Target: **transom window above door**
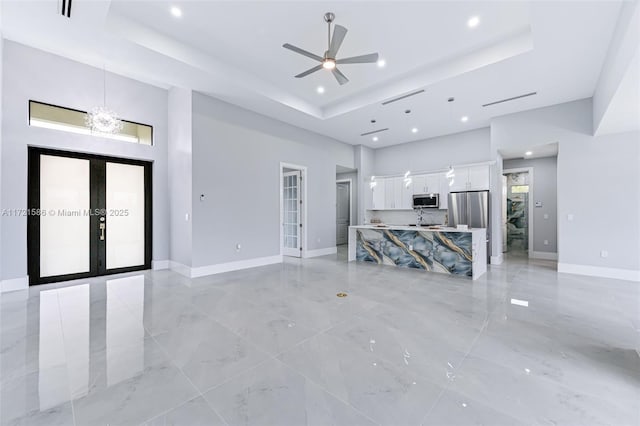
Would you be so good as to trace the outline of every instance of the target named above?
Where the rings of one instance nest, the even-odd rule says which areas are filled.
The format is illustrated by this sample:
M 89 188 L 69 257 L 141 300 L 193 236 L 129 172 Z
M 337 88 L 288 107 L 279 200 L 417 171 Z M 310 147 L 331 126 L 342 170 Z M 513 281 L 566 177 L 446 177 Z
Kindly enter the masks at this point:
M 93 130 L 86 125 L 87 112 L 29 100 L 29 125 L 32 126 L 88 135 L 92 135 L 100 137 L 145 145 L 153 145 L 153 126 L 133 122 L 120 119 L 123 125 L 121 130 L 117 133 L 103 133 Z

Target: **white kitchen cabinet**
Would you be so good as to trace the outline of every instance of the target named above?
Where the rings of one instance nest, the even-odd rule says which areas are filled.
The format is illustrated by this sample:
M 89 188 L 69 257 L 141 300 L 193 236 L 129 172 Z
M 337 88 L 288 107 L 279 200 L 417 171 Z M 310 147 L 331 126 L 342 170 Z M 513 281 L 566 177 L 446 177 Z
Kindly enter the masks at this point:
M 440 191 L 440 174 L 428 174 L 426 175 L 417 175 L 413 177 L 413 194 L 423 194 L 436 193 Z
M 412 188 L 413 194 L 424 194 L 425 192 L 424 193 L 426 186 L 426 175 L 416 175 L 412 177 Z
M 412 195 L 406 188 L 404 181 L 404 177 L 395 177 L 391 178 L 386 178 L 385 191 L 384 209 L 390 210 L 407 209 L 411 209 L 411 202 L 408 202 Z
M 490 181 L 490 169 L 488 165 L 479 165 L 481 166 L 458 167 L 455 168 L 455 176 L 453 185 L 449 186 L 449 192 L 476 190 L 488 190 Z
M 395 178 L 387 178 L 385 183 L 384 202 L 384 209 L 387 210 L 394 209 L 395 203 L 395 199 L 396 185 Z
M 402 197 L 401 208 L 404 209 L 412 209 L 413 207 L 413 185 L 411 184 L 407 186 L 404 182 L 404 178 L 403 180 L 402 187 Z
M 474 166 L 468 167 L 468 176 L 469 190 L 489 190 L 490 182 L 490 166 L 486 165 L 482 165 L 480 166 Z
M 381 210 L 385 208 L 385 191 L 386 183 L 387 179 L 375 179 L 376 185 L 371 189 L 373 197 L 372 196 L 372 210 Z

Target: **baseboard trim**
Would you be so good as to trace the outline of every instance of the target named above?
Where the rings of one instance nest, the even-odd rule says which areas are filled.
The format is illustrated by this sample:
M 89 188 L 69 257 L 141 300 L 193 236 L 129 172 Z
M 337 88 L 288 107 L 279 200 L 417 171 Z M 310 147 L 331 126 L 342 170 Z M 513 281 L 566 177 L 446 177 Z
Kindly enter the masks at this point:
M 170 267 L 170 261 L 168 260 L 153 260 L 152 263 L 152 269 L 154 270 L 158 270 L 169 269 Z
M 504 259 L 502 254 L 498 254 L 500 255 L 490 257 L 490 263 L 494 265 L 498 265 L 502 264 Z
M 631 281 L 640 282 L 640 271 L 636 270 L 600 267 L 585 265 L 562 263 L 558 263 L 558 272 L 574 274 L 607 278 Z
M 190 277 L 193 278 L 227 272 L 275 264 L 283 262 L 283 255 L 277 255 L 275 256 L 271 256 L 237 261 L 219 264 L 210 265 L 193 268 L 190 268 Z
M 169 268 L 170 270 L 175 272 L 188 278 L 191 278 L 191 268 L 188 266 L 175 261 L 170 260 L 169 263 Z
M 337 252 L 337 247 L 329 247 L 327 248 L 311 250 L 307 250 L 303 255 L 304 258 L 310 258 L 328 255 L 336 254 Z
M 28 276 L 25 277 L 10 279 L 0 281 L 0 293 L 12 291 L 23 290 L 28 289 L 29 283 Z
M 533 251 L 531 257 L 531 258 L 535 259 L 548 260 L 558 260 L 558 256 L 557 252 L 545 252 Z

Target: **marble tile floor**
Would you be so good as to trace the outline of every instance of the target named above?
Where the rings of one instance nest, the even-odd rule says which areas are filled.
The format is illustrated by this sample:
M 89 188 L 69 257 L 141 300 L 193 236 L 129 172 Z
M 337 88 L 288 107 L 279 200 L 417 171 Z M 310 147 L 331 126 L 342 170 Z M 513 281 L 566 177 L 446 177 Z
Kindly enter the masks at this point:
M 340 247 L 337 255 L 311 259 L 288 259 L 281 264 L 189 280 L 169 271 L 151 271 L 41 286 L 0 295 L 0 424 L 5 425 L 412 425 L 640 425 L 640 284 L 556 273 L 554 262 L 512 257 L 477 281 L 364 263 L 346 263 L 346 247 Z M 349 293 L 346 298 L 336 298 L 337 292 Z

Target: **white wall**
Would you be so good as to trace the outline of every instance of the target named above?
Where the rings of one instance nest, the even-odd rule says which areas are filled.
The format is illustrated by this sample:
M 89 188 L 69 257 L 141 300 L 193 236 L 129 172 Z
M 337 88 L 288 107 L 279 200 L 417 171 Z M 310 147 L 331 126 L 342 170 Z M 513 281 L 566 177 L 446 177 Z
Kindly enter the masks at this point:
M 373 172 L 376 175 L 395 175 L 402 174 L 409 170 L 413 173 L 445 169 L 450 165 L 457 165 L 488 161 L 492 159 L 490 153 L 490 128 L 484 128 L 475 130 L 403 144 L 377 149 L 375 153 Z
M 358 173 L 358 185 L 360 189 L 358 193 L 357 211 L 358 213 L 358 224 L 364 224 L 366 220 L 365 215 L 365 210 L 367 205 L 370 204 L 371 194 L 369 187 L 370 178 L 374 173 L 375 151 L 372 149 L 362 145 L 358 145 L 354 147 L 354 159 Z
M 534 207 L 532 212 L 533 220 L 533 235 L 529 236 L 533 241 L 533 252 L 540 252 L 557 253 L 557 157 L 545 157 L 547 158 L 523 159 L 504 160 L 503 164 L 504 170 L 531 167 L 533 170 L 533 190 L 529 195 L 533 200 Z M 535 202 L 542 202 L 542 207 L 535 207 Z M 544 240 L 548 240 L 548 245 L 544 245 Z M 543 218 L 545 214 L 549 215 L 547 219 Z
M 107 103 L 124 118 L 133 121 L 152 125 L 154 132 L 154 147 L 28 126 L 28 100 L 35 100 L 85 111 L 103 103 L 103 71 L 57 56 L 6 40 L 2 57 L 4 62 L 2 103 L 1 192 L 0 207 L 7 209 L 23 209 L 27 207 L 27 146 L 35 146 L 153 161 L 153 260 L 167 260 L 169 239 L 167 184 L 167 91 L 113 74 L 108 74 L 107 87 Z M 24 278 L 27 274 L 27 258 L 26 217 L 2 217 L 0 224 L 2 231 L 1 247 L 2 280 Z
M 280 215 L 279 195 L 280 161 L 307 167 L 308 218 L 307 235 L 307 251 L 335 247 L 335 235 L 336 165 L 354 168 L 354 148 L 339 142 L 249 111 L 198 93 L 193 94 L 193 266 L 197 267 L 279 255 Z M 205 201 L 199 202 L 199 194 L 205 194 Z M 238 243 L 242 246 L 241 252 L 235 251 Z
M 192 110 L 192 93 L 190 89 L 170 88 L 168 98 L 168 178 L 170 229 L 170 238 L 169 259 L 190 268 L 192 260 Z
M 610 126 L 602 126 L 608 115 L 615 113 L 612 103 L 622 82 L 632 66 L 633 60 L 637 58 L 640 53 L 640 3 L 636 1 L 623 2 L 618 20 L 596 87 L 593 97 L 593 127 L 596 134 L 604 133 L 600 130 Z M 618 123 L 614 130 L 621 131 L 620 126 L 626 130 L 637 129 L 638 117 L 632 117 L 629 123 Z M 634 107 L 629 104 L 629 108 Z M 613 130 L 609 128 L 606 131 Z
M 499 117 L 492 121 L 492 150 L 525 148 L 555 142 L 559 142 L 559 152 L 557 161 L 558 205 L 558 247 L 560 270 L 589 273 L 638 279 L 640 268 L 640 133 L 636 132 L 596 137 L 592 136 L 592 101 L 587 99 Z M 600 255 L 602 249 L 608 251 L 608 257 L 603 259 Z M 569 220 L 568 215 L 573 215 L 573 221 Z

